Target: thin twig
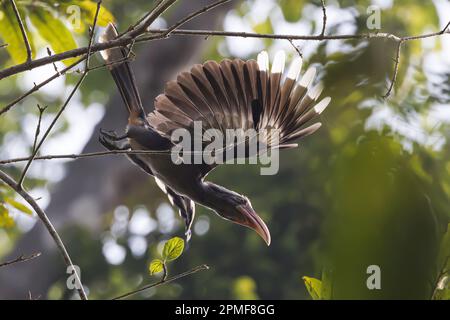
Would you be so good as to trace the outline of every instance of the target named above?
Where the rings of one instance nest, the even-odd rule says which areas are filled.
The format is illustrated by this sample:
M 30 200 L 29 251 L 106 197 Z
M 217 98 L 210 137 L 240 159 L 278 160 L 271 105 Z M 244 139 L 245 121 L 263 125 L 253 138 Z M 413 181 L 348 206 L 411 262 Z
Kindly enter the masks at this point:
M 87 153 L 77 154 L 66 154 L 50 155 L 38 156 L 34 157 L 33 161 L 38 160 L 44 160 L 67 159 L 79 159 L 97 157 L 101 156 L 116 155 L 139 154 L 167 155 L 169 155 L 173 152 L 170 150 L 155 151 L 151 150 L 109 150 L 107 151 L 103 151 Z M 0 165 L 6 165 L 14 163 L 29 161 L 31 159 L 31 155 L 27 157 L 23 157 L 10 159 L 0 160 Z M 191 152 L 185 152 L 182 154 L 191 155 L 198 154 L 202 154 L 202 151 L 193 151 Z
M 32 61 L 32 53 L 30 44 L 24 26 L 23 22 L 21 18 L 15 2 L 14 0 L 10 0 L 14 12 L 18 23 L 20 28 L 24 43 L 26 48 L 27 58 L 26 62 L 28 62 Z
M 303 58 L 303 55 L 300 49 L 294 44 L 293 40 L 289 40 L 291 39 L 288 40 L 294 49 L 301 58 Z
M 4 48 L 8 46 L 8 44 L 6 43 L 2 43 L 4 44 L 0 44 L 0 48 Z
M 200 9 L 190 14 L 184 18 L 174 24 L 166 30 L 163 34 L 164 38 L 170 35 L 170 33 L 177 29 L 188 22 L 201 15 L 227 2 L 232 1 L 230 0 L 220 0 L 216 2 L 215 2 Z
M 40 132 L 41 125 L 42 119 L 43 114 L 47 106 L 43 107 L 39 107 L 41 106 L 38 104 L 37 105 L 39 111 L 38 122 L 36 128 L 35 133 L 32 150 L 33 152 L 36 150 L 36 146 L 37 142 Z
M 204 30 L 176 30 L 170 31 L 172 35 L 210 36 L 242 37 L 249 38 L 296 40 L 325 41 L 330 40 L 345 40 L 354 39 L 358 40 L 386 39 L 398 42 L 401 41 L 408 41 L 438 36 L 450 33 L 446 28 L 441 31 L 433 33 L 428 33 L 416 36 L 401 37 L 390 33 L 372 33 L 354 34 L 332 35 L 304 35 L 282 34 L 265 34 L 241 32 L 218 31 Z M 83 47 L 55 54 L 50 57 L 45 57 L 33 60 L 28 63 L 24 63 L 18 64 L 0 71 L 0 80 L 13 75 L 44 65 L 54 62 L 83 55 L 87 53 L 88 47 Z M 135 28 L 132 35 L 126 32 L 123 36 L 107 42 L 92 45 L 91 52 L 96 52 L 115 47 L 122 47 L 128 45 L 137 37 L 146 33 L 151 35 L 146 37 L 141 37 L 135 42 L 141 42 L 157 40 L 162 38 L 168 29 L 141 30 L 142 33 L 137 33 Z
M 59 250 L 67 266 L 74 270 L 74 274 L 78 285 L 77 289 L 81 299 L 83 300 L 87 300 L 87 297 L 83 287 L 79 276 L 75 268 L 62 240 L 44 211 L 39 207 L 34 198 L 25 191 L 8 175 L 4 172 L 0 170 L 0 179 L 3 181 L 21 196 L 34 210 L 46 228 L 53 239 Z
M 0 268 L 3 267 L 17 263 L 25 262 L 36 258 L 40 256 L 41 254 L 41 252 L 36 252 L 38 253 L 34 253 L 28 256 L 26 256 L 22 255 L 15 259 L 9 261 L 3 262 L 5 263 L 0 263 Z
M 0 115 L 1 115 L 7 112 L 15 105 L 24 99 L 28 96 L 37 91 L 41 88 L 57 78 L 65 74 L 81 62 L 85 60 L 86 56 L 83 56 L 83 57 L 79 59 L 62 70 L 57 72 L 52 76 L 50 77 L 38 84 L 33 86 L 33 88 L 32 88 L 19 97 L 14 100 L 0 110 Z
M 393 74 L 390 85 L 389 86 L 387 91 L 383 97 L 385 99 L 387 99 L 390 95 L 393 89 L 397 79 L 399 66 L 400 60 L 401 47 L 403 42 L 401 40 L 397 45 L 395 62 Z
M 323 19 L 322 30 L 320 34 L 322 36 L 326 35 L 325 34 L 327 20 L 327 16 L 326 9 L 325 0 L 321 0 L 321 3 L 323 15 Z
M 208 265 L 204 264 L 196 267 L 190 270 L 180 274 L 170 277 L 165 280 L 161 279 L 160 281 L 142 287 L 138 289 L 124 294 L 117 297 L 113 298 L 113 300 L 119 300 L 152 288 L 154 288 L 160 286 L 160 285 L 169 283 L 179 279 L 190 275 L 200 271 L 206 270 L 210 269 Z
M 131 26 L 129 27 L 127 31 L 124 32 L 119 34 L 119 36 L 121 36 L 125 33 L 136 29 L 136 27 L 142 23 L 145 19 L 147 19 L 149 15 L 157 9 L 164 0 L 159 0 L 153 7 L 150 11 L 149 11 L 135 23 Z
M 135 29 L 129 31 L 118 37 L 117 39 L 124 38 L 130 38 L 130 40 L 132 40 L 146 31 L 150 25 L 178 0 L 164 0 L 157 5 L 155 9 L 151 11 L 149 15 L 146 17 L 142 23 L 137 25 Z
M 73 96 L 80 86 L 87 74 L 89 67 L 89 60 L 91 52 L 92 43 L 94 35 L 95 28 L 101 3 L 101 0 L 97 4 L 96 14 L 95 15 L 92 29 L 90 33 L 90 37 L 87 54 L 85 71 L 77 82 L 75 86 L 62 106 L 47 129 L 42 138 L 33 151 L 32 155 L 26 165 L 22 172 L 21 176 L 18 182 L 18 186 L 22 189 L 23 182 L 26 176 L 28 170 L 32 163 L 34 158 L 43 144 L 67 106 L 71 100 Z

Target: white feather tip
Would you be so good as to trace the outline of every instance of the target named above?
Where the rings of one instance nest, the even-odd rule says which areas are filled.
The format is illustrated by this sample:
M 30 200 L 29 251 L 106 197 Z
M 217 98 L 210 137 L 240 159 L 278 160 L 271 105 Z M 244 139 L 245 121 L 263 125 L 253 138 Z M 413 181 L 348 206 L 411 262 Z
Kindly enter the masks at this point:
M 263 71 L 268 71 L 269 67 L 269 62 L 268 53 L 265 51 L 263 51 L 259 53 L 257 57 L 257 62 L 260 70 Z
M 285 52 L 283 51 L 279 51 L 275 54 L 272 66 L 271 73 L 283 73 L 285 64 Z
M 302 66 L 302 58 L 300 57 L 296 57 L 291 63 L 289 70 L 287 74 L 287 78 L 294 79 L 292 80 L 296 81 L 301 70 Z
M 314 67 L 310 67 L 305 73 L 298 84 L 303 87 L 308 87 L 312 81 L 313 81 L 316 74 L 316 68 Z
M 314 107 L 314 109 L 317 114 L 321 114 L 326 108 L 329 104 L 331 100 L 331 98 L 329 97 L 327 97 L 323 99 Z

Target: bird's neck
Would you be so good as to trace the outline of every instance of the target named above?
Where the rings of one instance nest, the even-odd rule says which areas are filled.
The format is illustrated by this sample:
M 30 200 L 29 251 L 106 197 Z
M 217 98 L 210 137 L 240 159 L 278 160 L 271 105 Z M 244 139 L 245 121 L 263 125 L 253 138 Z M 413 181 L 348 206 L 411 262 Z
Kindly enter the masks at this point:
M 198 196 L 198 198 L 193 200 L 202 205 L 216 211 L 223 207 L 224 204 L 227 200 L 227 194 L 231 194 L 233 192 L 225 188 L 213 183 L 209 182 L 201 182 L 201 191 Z

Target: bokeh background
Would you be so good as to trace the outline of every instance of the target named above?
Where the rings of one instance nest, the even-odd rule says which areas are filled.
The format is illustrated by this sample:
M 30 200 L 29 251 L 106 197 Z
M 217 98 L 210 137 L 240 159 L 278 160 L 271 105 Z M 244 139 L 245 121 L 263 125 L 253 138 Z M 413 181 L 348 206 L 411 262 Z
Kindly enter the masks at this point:
M 304 56 L 304 70 L 311 65 L 316 66 L 325 85 L 324 95 L 332 96 L 332 104 L 321 117 L 324 125 L 316 134 L 303 140 L 298 149 L 282 152 L 279 174 L 272 176 L 260 176 L 256 165 L 225 165 L 214 171 L 208 179 L 248 196 L 271 230 L 272 244 L 268 248 L 255 232 L 224 221 L 208 210 L 198 207 L 191 240 L 182 256 L 168 267 L 171 275 L 208 263 L 210 269 L 135 296 L 139 299 L 310 299 L 301 277 L 308 276 L 326 280 L 331 285 L 332 299 L 430 299 L 450 246 L 442 243 L 450 215 L 450 99 L 450 36 L 444 36 L 409 42 L 403 45 L 395 90 L 389 99 L 383 99 L 394 70 L 395 43 L 385 40 L 293 41 Z M 148 274 L 148 264 L 167 239 L 184 233 L 183 223 L 152 179 L 144 175 L 123 156 L 110 156 L 72 161 L 34 161 L 25 185 L 55 223 L 74 261 L 81 269 L 81 277 L 91 299 L 107 299 L 159 279 Z M 164 83 L 189 66 L 209 59 L 238 58 L 249 59 L 265 48 L 272 56 L 279 49 L 286 50 L 289 59 L 298 54 L 289 41 L 264 39 L 172 36 L 167 39 L 136 45 L 133 66 L 146 109 L 152 111 L 154 97 L 162 91 Z M 67 289 L 65 267 L 48 235 L 37 218 L 10 208 L 9 214 L 15 223 L 0 227 L 0 261 L 38 251 L 43 255 L 32 261 L 0 269 L 0 299 L 27 298 L 28 292 L 42 299 L 60 299 L 77 298 L 77 294 Z M 128 119 L 108 70 L 100 69 L 90 73 L 42 149 L 40 154 L 59 154 L 99 151 L 98 128 L 123 130 Z M 318 0 L 250 0 L 230 2 L 190 22 L 185 28 L 286 34 L 319 34 L 322 27 L 322 8 Z M 327 1 L 327 34 L 369 33 L 367 25 L 369 5 L 376 5 L 381 11 L 381 31 L 403 36 L 438 31 L 450 20 L 450 2 L 446 0 L 424 1 L 419 0 Z M 49 105 L 42 122 L 46 127 L 80 76 L 75 73 L 56 80 L 0 117 L 0 159 L 29 155 L 38 117 L 36 104 Z M 0 105 L 4 105 L 53 73 L 53 66 L 49 65 L 0 81 Z M 114 16 L 120 30 L 124 30 L 146 12 L 154 1 L 126 1 L 104 0 L 103 4 Z M 152 26 L 165 27 L 212 1 L 180 1 Z M 368 265 L 379 265 L 381 270 L 381 290 L 367 290 Z M 46 56 L 45 41 L 36 35 L 37 56 Z M 4 165 L 0 168 L 17 177 L 23 165 Z M 6 50 L 0 49 L 0 66 L 12 65 Z M 78 44 L 86 44 L 86 33 L 76 34 Z M 92 61 L 102 63 L 97 54 Z

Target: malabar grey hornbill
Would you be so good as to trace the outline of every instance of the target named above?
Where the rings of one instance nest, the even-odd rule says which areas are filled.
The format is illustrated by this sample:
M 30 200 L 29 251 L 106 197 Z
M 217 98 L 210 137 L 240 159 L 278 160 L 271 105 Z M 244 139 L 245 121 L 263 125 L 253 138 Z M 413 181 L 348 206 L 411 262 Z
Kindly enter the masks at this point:
M 311 86 L 317 70 L 311 68 L 299 79 L 302 62 L 300 57 L 294 59 L 287 73 L 283 75 L 285 60 L 284 52 L 277 52 L 270 70 L 267 52 L 261 52 L 256 60 L 247 61 L 226 59 L 220 62 L 208 61 L 203 64 L 196 64 L 187 72 L 180 73 L 176 80 L 167 82 L 164 93 L 155 98 L 155 110 L 146 116 L 129 63 L 125 58 L 126 54 L 125 48 L 112 48 L 100 52 L 105 60 L 129 112 L 128 124 L 125 136 L 117 136 L 114 132 L 101 130 L 100 142 L 109 150 L 151 150 L 156 152 L 149 154 L 128 154 L 129 159 L 148 174 L 154 177 L 158 185 L 167 195 L 171 203 L 178 208 L 186 227 L 186 235 L 188 239 L 195 212 L 195 203 L 209 208 L 225 219 L 250 228 L 257 232 L 269 246 L 271 239 L 270 233 L 265 223 L 254 210 L 248 198 L 211 182 L 204 181 L 205 176 L 218 164 L 190 164 L 186 162 L 176 163 L 172 160 L 170 151 L 174 144 L 171 139 L 172 132 L 181 127 L 193 133 L 194 121 L 200 121 L 204 129 L 216 129 L 226 137 L 228 129 L 253 129 L 258 135 L 258 141 L 264 143 L 268 150 L 297 147 L 292 141 L 313 133 L 320 127 L 320 122 L 305 126 L 325 109 L 331 100 L 327 97 L 315 104 L 322 90 L 322 85 Z M 101 43 L 117 38 L 117 31 L 111 23 L 100 37 Z M 280 139 L 274 140 L 270 133 L 258 134 L 269 128 L 278 129 Z M 204 148 L 209 141 L 205 141 L 200 145 Z M 231 147 L 224 142 L 224 149 Z M 245 158 L 251 154 L 246 151 Z M 237 144 L 236 139 L 231 144 Z

